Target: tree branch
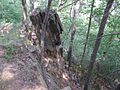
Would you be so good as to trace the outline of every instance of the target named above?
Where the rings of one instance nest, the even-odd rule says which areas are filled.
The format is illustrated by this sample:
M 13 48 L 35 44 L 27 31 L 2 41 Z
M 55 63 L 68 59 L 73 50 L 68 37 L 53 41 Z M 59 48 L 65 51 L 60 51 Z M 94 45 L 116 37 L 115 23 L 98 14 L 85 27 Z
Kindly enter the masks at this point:
M 65 6 L 64 6 L 57 11 L 60 11 L 65 8 L 79 1 L 80 0 L 77 0 L 73 2 Z

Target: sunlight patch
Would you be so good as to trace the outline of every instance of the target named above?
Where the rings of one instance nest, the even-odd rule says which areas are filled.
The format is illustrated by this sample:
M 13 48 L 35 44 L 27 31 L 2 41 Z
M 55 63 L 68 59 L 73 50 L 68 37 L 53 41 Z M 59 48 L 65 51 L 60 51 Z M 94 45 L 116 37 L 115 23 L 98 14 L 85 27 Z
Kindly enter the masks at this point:
M 54 61 L 50 58 L 46 58 L 44 59 L 45 61 L 45 66 L 46 68 L 51 60 L 51 62 Z
M 26 87 L 21 90 L 49 90 L 42 86 L 36 86 L 33 88 Z
M 1 75 L 1 79 L 5 81 L 12 79 L 14 76 L 14 74 L 10 71 L 12 66 L 13 65 L 7 65 L 3 70 L 2 74 Z
M 69 79 L 69 75 L 68 77 L 67 73 L 63 73 L 62 77 L 64 78 L 62 79 L 68 80 Z
M 36 86 L 34 90 L 47 90 L 45 87 L 41 86 Z

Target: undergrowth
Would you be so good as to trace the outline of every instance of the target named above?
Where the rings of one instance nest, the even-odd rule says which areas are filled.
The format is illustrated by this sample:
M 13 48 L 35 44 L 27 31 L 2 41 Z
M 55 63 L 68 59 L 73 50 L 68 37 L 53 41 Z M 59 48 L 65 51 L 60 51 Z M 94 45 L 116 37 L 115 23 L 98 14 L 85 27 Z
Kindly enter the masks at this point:
M 4 57 L 7 61 L 8 60 L 12 59 L 14 54 L 15 54 L 16 48 L 14 45 L 10 44 L 11 45 L 6 45 L 5 48 L 6 49 Z

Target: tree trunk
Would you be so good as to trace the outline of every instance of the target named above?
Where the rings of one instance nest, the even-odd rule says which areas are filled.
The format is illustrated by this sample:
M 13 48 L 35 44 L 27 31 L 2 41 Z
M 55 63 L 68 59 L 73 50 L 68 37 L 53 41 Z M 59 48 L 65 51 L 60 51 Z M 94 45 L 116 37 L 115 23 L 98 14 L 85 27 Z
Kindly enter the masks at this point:
M 103 33 L 104 33 L 105 24 L 106 24 L 108 16 L 109 16 L 109 12 L 111 8 L 112 4 L 114 0 L 108 0 L 107 5 L 104 11 L 104 14 L 102 18 L 98 33 L 96 39 L 92 54 L 91 55 L 91 56 L 88 68 L 88 72 L 87 72 L 84 86 L 84 90 L 88 90 L 88 86 L 92 73 L 93 68 L 95 61 L 97 53 L 97 52 L 99 48 Z
M 30 0 L 30 14 L 33 10 L 34 8 L 34 0 Z
M 77 15 L 77 11 L 75 7 L 76 5 L 76 3 L 74 3 L 72 8 L 74 9 L 70 11 L 73 11 L 71 13 L 73 14 L 72 19 L 72 24 L 70 29 L 71 33 L 70 39 L 70 43 L 67 55 L 68 67 L 68 71 L 70 66 L 71 66 L 71 62 L 72 50 L 74 38 L 76 30 L 75 21 L 77 16 L 75 15 Z
M 68 52 L 67 56 L 68 66 L 68 70 L 71 65 L 71 62 L 72 50 L 74 38 L 76 30 L 75 31 L 75 26 L 72 26 L 71 36 L 69 49 Z
M 47 78 L 48 77 L 44 76 L 45 75 L 45 71 L 43 65 L 44 57 L 45 49 L 44 51 L 45 41 L 45 34 L 48 22 L 49 14 L 50 9 L 52 1 L 53 0 L 48 0 L 47 13 L 46 11 L 45 16 L 42 26 L 41 39 L 41 44 L 40 42 L 41 46 L 40 44 L 41 48 L 41 64 L 42 66 L 41 67 L 43 75 L 43 77 L 46 81 L 46 83 L 49 83 L 47 82 Z M 48 85 L 49 84 L 47 84 L 47 85 Z
M 41 58 L 44 59 L 44 52 L 45 54 L 44 49 L 45 41 L 44 43 L 45 39 L 45 33 L 48 22 L 49 14 L 49 12 L 51 5 L 52 0 L 48 0 L 47 12 L 45 13 L 45 17 L 43 22 L 41 36 Z
M 27 18 L 27 11 L 26 4 L 26 0 L 22 0 L 22 4 L 23 14 L 23 20 L 24 22 Z
M 25 27 L 25 31 L 28 32 L 27 25 L 27 21 L 26 23 L 28 15 L 27 14 L 26 0 L 22 0 L 22 10 L 23 18 L 22 22 L 24 27 Z
M 95 0 L 92 1 L 91 10 L 89 22 L 88 29 L 86 37 L 85 44 L 83 49 L 83 53 L 81 58 L 80 63 L 82 66 L 82 62 L 83 62 L 86 51 L 87 44 L 89 36 L 91 24 L 92 15 L 93 11 L 94 3 Z

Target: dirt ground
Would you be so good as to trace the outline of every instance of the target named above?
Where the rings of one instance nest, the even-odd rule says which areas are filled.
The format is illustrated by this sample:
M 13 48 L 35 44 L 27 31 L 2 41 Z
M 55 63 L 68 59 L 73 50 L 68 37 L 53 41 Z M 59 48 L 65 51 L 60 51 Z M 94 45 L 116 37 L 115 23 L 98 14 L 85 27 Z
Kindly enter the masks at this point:
M 32 59 L 30 58 L 28 53 L 18 52 L 20 53 L 16 52 L 18 53 L 14 55 L 12 60 L 8 60 L 10 61 L 4 59 L 3 57 L 5 52 L 5 50 L 1 45 L 0 48 L 0 90 L 42 90 L 41 88 L 41 84 L 39 80 L 39 74 L 35 66 L 34 65 L 34 61 L 30 60 Z
M 14 53 L 12 59 L 8 60 L 7 60 L 4 58 L 3 57 L 6 51 L 4 47 L 2 46 L 0 46 L 0 90 L 46 90 L 44 89 L 43 88 L 43 81 L 45 80 L 41 81 L 40 76 L 40 74 L 36 66 L 36 62 L 32 59 L 29 53 L 29 52 L 24 51 L 26 52 L 20 50 L 20 48 L 17 48 L 15 54 Z M 68 77 L 69 80 L 67 81 L 68 80 L 64 80 L 67 79 L 64 72 L 64 75 L 60 74 L 58 70 L 56 70 L 56 66 L 55 66 L 56 64 L 55 63 L 51 63 L 51 65 L 46 69 L 50 69 L 48 70 L 49 76 L 50 74 L 53 76 L 48 77 L 51 79 L 49 80 L 55 81 L 56 85 L 58 85 L 59 88 L 63 88 L 67 86 L 71 86 L 72 88 L 72 90 L 78 90 L 74 84 L 74 83 L 69 81 L 71 79 Z M 51 84 L 50 85 L 51 87 Z

